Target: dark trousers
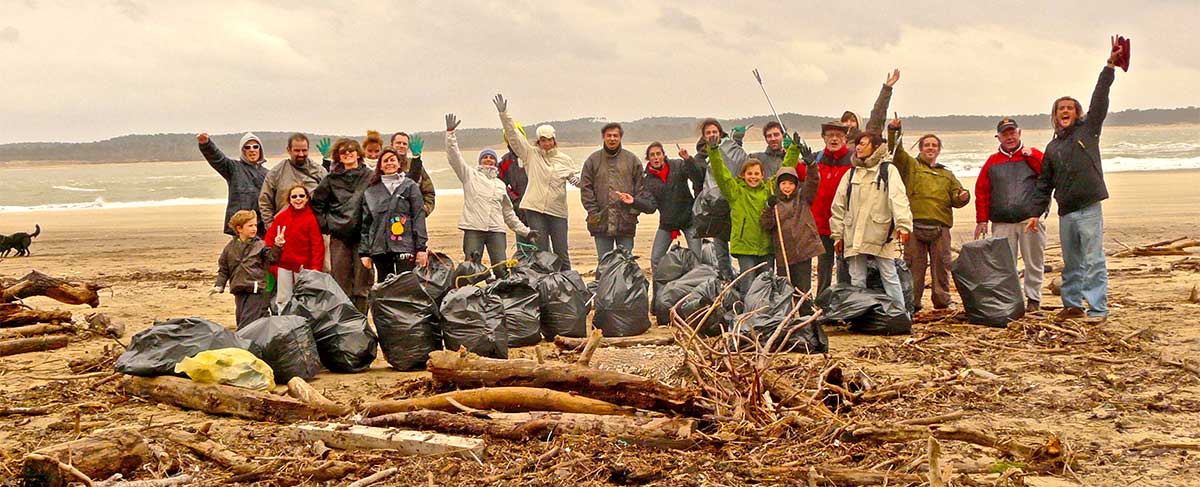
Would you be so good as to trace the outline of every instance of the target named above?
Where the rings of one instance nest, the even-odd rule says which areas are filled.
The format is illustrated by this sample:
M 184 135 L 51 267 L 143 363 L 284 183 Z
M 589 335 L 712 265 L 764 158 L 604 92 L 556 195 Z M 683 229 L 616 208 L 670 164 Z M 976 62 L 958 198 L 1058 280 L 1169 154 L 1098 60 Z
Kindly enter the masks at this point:
M 259 319 L 269 316 L 269 307 L 273 298 L 272 294 L 265 292 L 258 293 L 242 293 L 234 294 L 235 306 L 236 326 L 239 330 L 249 324 Z
M 357 243 L 349 244 L 336 238 L 330 238 L 329 247 L 330 273 L 358 310 L 365 313 L 367 309 L 367 296 L 374 280 L 372 270 L 362 265 L 360 256 L 357 251 Z
M 738 273 L 743 273 L 760 264 L 772 262 L 774 256 L 770 255 L 760 256 L 734 254 L 733 257 L 737 258 L 738 266 Z M 772 266 L 768 265 L 758 268 L 753 274 L 742 277 L 737 286 L 740 292 L 744 293 L 748 292 L 752 283 L 759 274 L 771 272 Z
M 837 266 L 837 282 L 844 282 L 849 283 L 850 279 L 845 262 L 842 256 L 835 253 L 834 248 L 834 241 L 830 236 L 822 235 L 820 237 L 826 253 L 818 256 L 817 283 L 817 287 L 816 292 L 819 293 L 833 284 L 833 269 L 836 261 Z
M 526 210 L 518 208 L 514 208 L 514 212 L 520 221 L 527 226 L 529 225 L 527 214 Z M 528 239 L 517 234 L 516 239 L 518 243 L 532 244 L 532 242 Z
M 372 261 L 375 268 L 377 282 L 384 282 L 391 275 L 397 275 L 408 271 L 412 271 L 415 267 L 415 258 L 406 254 L 386 253 L 371 256 Z M 404 255 L 403 259 L 400 255 Z
M 932 294 L 931 298 L 935 309 L 947 308 L 951 302 L 951 296 L 949 291 L 950 275 L 949 265 L 951 260 L 951 237 L 949 228 L 940 227 L 919 227 L 915 229 L 905 251 L 904 259 L 911 272 L 913 281 L 914 303 L 916 308 L 921 308 L 922 297 L 924 292 L 926 269 L 931 267 Z
M 790 275 L 790 283 L 799 290 L 806 293 L 810 291 L 812 282 L 812 259 L 805 259 L 788 266 L 788 272 Z M 815 293 L 813 293 L 810 298 L 806 299 L 802 307 L 801 315 L 810 315 L 815 298 Z
M 540 250 L 552 250 L 562 261 L 561 270 L 570 270 L 571 268 L 568 246 L 568 220 L 532 210 L 527 210 L 526 215 L 529 227 L 540 234 L 538 241 L 534 242 Z
M 490 265 L 494 266 L 494 273 L 497 278 L 504 278 L 507 274 L 507 268 L 503 266 L 496 266 L 507 259 L 506 253 L 507 241 L 505 232 L 492 232 L 472 230 L 464 230 L 463 243 L 464 256 L 468 260 L 474 260 L 479 263 L 483 263 L 482 254 L 486 246 Z

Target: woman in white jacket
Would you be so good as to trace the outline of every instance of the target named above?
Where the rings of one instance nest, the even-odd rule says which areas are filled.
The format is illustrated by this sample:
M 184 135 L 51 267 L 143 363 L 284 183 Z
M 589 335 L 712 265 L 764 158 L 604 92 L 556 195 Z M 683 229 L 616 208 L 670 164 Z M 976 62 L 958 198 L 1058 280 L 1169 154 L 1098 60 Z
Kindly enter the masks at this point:
M 446 146 L 448 162 L 463 186 L 464 202 L 458 228 L 464 231 L 463 250 L 466 258 L 481 261 L 482 252 L 486 247 L 491 264 L 495 265 L 506 260 L 506 226 L 522 237 L 535 241 L 539 235 L 522 223 L 515 213 L 504 182 L 498 178 L 498 155 L 491 149 L 485 149 L 479 155 L 476 168 L 468 166 L 462 156 L 454 131 L 461 122 L 454 114 L 446 114 Z M 505 267 L 498 267 L 496 273 L 499 278 L 506 274 Z

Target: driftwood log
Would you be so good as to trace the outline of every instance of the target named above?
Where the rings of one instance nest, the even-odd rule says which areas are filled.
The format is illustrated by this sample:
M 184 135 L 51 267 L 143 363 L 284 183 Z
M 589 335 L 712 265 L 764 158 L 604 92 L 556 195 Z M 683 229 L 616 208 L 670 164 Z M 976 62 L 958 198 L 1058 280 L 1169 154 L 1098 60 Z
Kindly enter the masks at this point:
M 549 389 L 529 387 L 495 387 L 455 391 L 432 396 L 407 399 L 378 401 L 366 405 L 364 416 L 369 417 L 392 413 L 422 410 L 459 411 L 467 409 L 495 410 L 509 412 L 540 411 L 553 411 L 605 415 L 631 415 L 635 413 L 634 408 L 623 407 L 599 400 Z
M 32 352 L 47 351 L 66 347 L 69 342 L 69 337 L 65 335 L 53 335 L 49 336 L 16 339 L 0 341 L 0 356 L 6 356 Z
M 40 323 L 46 323 L 71 322 L 71 313 L 67 311 L 55 310 L 39 310 L 27 307 L 17 303 L 0 303 L 0 328 L 15 327 Z
M 327 411 L 291 398 L 226 385 L 197 383 L 190 380 L 171 376 L 149 377 L 125 376 L 120 385 L 126 393 L 146 399 L 213 414 L 231 416 L 254 420 L 286 423 L 305 420 L 320 420 L 331 416 Z
M 947 426 L 901 426 L 870 426 L 858 428 L 849 433 L 849 439 L 856 442 L 860 441 L 883 444 L 924 440 L 929 437 L 946 441 L 960 441 L 994 449 L 1003 455 L 1035 463 L 1057 459 L 1062 453 L 1056 438 L 1051 438 L 1046 445 L 1041 447 L 1024 444 L 1014 440 L 1001 438 L 984 431 L 967 427 Z
M 0 328 L 0 339 L 6 339 L 47 335 L 64 332 L 72 332 L 74 328 L 68 325 L 56 324 L 36 324 L 9 328 Z
M 485 435 L 517 441 L 541 437 L 552 431 L 558 434 L 593 435 L 644 440 L 688 440 L 695 428 L 694 420 L 687 418 L 615 416 L 540 411 L 520 413 L 501 413 L 493 412 L 469 414 L 458 414 L 441 411 L 421 410 L 409 412 L 394 413 L 361 420 L 360 424 L 374 426 L 385 426 L 435 431 L 454 434 Z
M 322 442 L 330 447 L 343 450 L 373 450 L 377 449 L 392 450 L 404 455 L 416 456 L 439 455 L 454 455 L 466 458 L 484 458 L 486 444 L 482 439 L 373 426 L 361 425 L 327 424 L 300 424 L 292 427 L 291 434 L 300 441 L 305 443 Z
M 63 303 L 75 305 L 85 304 L 94 308 L 100 305 L 98 291 L 107 287 L 93 283 L 74 283 L 49 276 L 38 271 L 34 270 L 14 283 L 3 288 L 0 294 L 0 302 L 11 302 L 34 296 L 45 296 Z
M 352 411 L 349 407 L 334 402 L 323 395 L 300 377 L 292 377 L 286 386 L 287 394 L 296 399 L 326 413 L 332 417 L 337 417 L 349 415 Z
M 426 366 L 435 380 L 464 387 L 491 387 L 514 386 L 537 387 L 569 392 L 615 404 L 653 410 L 668 411 L 697 416 L 707 413 L 694 402 L 700 393 L 697 389 L 672 387 L 655 380 L 631 374 L 559 362 L 513 359 L 506 360 L 483 358 L 473 354 L 447 351 L 436 351 L 431 354 Z
M 1182 237 L 1171 240 L 1161 241 L 1146 245 L 1130 248 L 1126 246 L 1126 249 L 1111 254 L 1115 257 L 1148 256 L 1175 255 L 1191 255 L 1186 249 L 1193 247 L 1200 247 L 1200 240 L 1192 239 L 1185 237 Z
M 670 346 L 675 344 L 673 336 L 655 336 L 651 337 L 643 336 L 622 337 L 602 338 L 599 344 L 600 347 L 624 348 L 642 346 Z M 558 348 L 566 350 L 578 350 L 582 349 L 589 339 L 583 338 L 568 337 L 561 335 L 555 337 L 554 343 Z
M 127 476 L 154 458 L 148 443 L 142 435 L 132 430 L 111 430 L 102 434 L 37 450 L 27 457 L 23 464 L 22 476 L 26 485 L 51 486 L 64 486 L 69 482 L 78 480 L 78 476 L 63 468 L 66 464 L 86 477 L 103 479 L 119 473 Z

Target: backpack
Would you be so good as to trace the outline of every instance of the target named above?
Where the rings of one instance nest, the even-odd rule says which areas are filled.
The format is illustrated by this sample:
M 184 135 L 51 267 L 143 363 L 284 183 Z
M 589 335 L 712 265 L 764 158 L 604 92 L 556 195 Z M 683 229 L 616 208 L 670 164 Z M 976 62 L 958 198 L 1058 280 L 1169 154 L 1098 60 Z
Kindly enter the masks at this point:
M 875 183 L 878 188 L 881 184 L 884 191 L 887 191 L 890 175 L 888 168 L 891 164 L 891 160 L 886 160 L 880 163 L 880 172 Z M 846 198 L 846 203 L 847 211 L 849 211 L 853 186 L 851 183 L 856 167 L 852 166 L 846 177 L 850 178 L 847 185 Z M 894 216 L 888 229 L 888 238 L 884 243 L 889 243 L 894 239 L 895 225 Z

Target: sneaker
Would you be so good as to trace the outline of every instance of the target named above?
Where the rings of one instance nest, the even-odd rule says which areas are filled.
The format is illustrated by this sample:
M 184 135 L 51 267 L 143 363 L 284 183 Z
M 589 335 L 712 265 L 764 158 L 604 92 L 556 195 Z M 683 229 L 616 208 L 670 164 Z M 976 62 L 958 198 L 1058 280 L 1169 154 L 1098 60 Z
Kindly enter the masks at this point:
M 1040 302 L 1036 300 L 1029 299 L 1026 307 L 1025 312 L 1031 314 L 1040 312 L 1041 308 L 1040 307 Z
M 1086 318 L 1087 316 L 1082 308 L 1072 307 L 1066 307 L 1054 316 L 1054 322 L 1059 323 L 1071 320 L 1077 320 Z

